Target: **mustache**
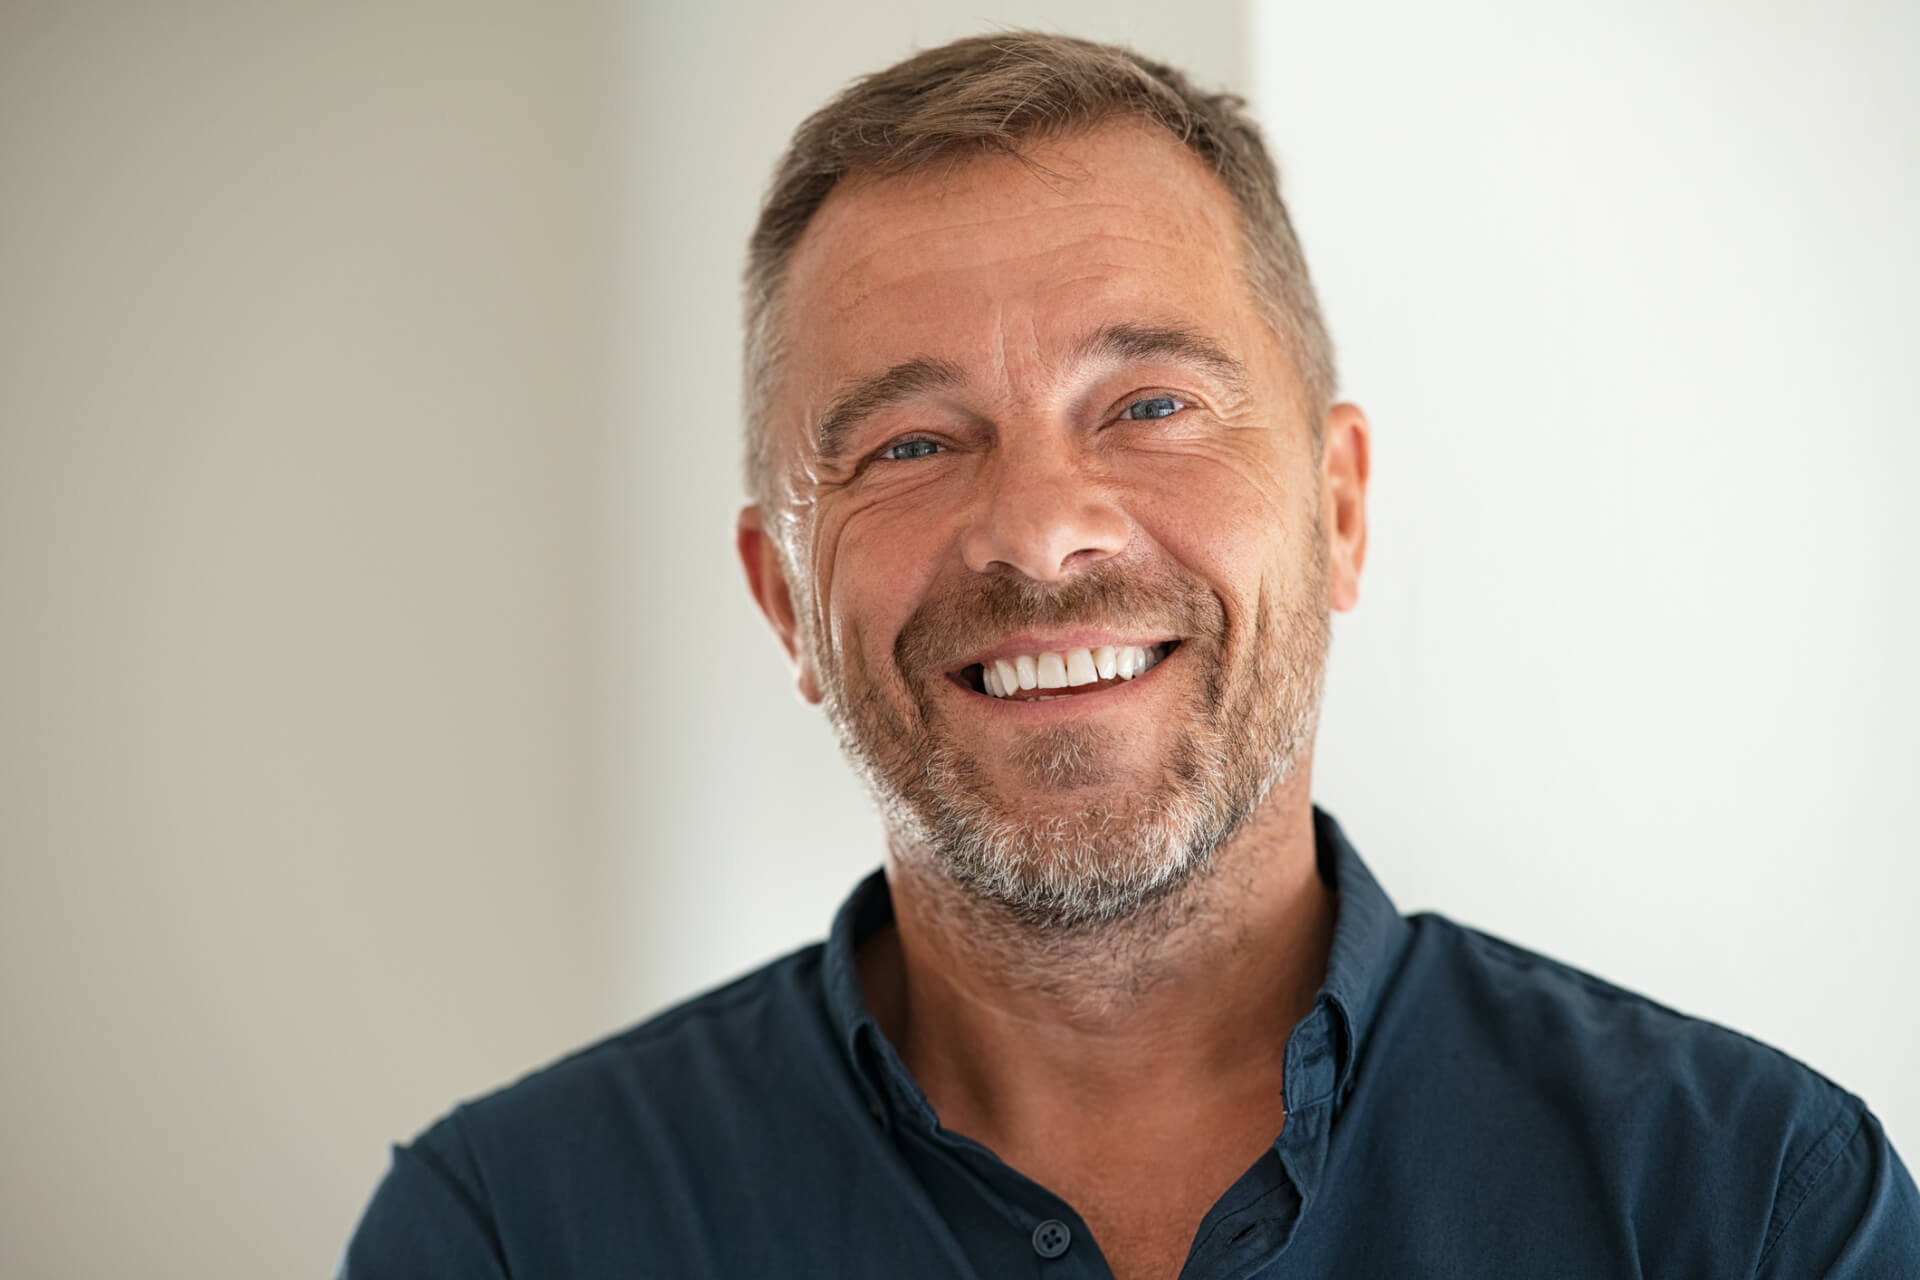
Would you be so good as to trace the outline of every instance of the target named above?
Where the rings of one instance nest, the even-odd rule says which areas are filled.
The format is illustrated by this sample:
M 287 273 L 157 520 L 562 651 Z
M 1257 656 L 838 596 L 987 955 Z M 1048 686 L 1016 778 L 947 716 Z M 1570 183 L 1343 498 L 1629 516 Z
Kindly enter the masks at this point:
M 898 668 L 909 676 L 945 671 L 1012 632 L 1030 629 L 1084 627 L 1118 631 L 1161 631 L 1184 638 L 1224 638 L 1227 618 L 1217 595 L 1198 581 L 1169 571 L 1104 562 L 1058 585 L 1043 584 L 1010 568 L 972 577 L 961 585 L 928 598 L 912 613 L 895 640 L 894 655 Z

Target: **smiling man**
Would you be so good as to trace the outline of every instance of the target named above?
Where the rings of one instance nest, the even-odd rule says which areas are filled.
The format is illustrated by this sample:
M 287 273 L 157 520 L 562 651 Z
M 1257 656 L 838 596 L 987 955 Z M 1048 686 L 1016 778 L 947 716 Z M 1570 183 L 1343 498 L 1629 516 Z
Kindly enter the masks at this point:
M 1920 1275 L 1920 1196 L 1862 1103 L 1783 1055 L 1436 916 L 1401 918 L 1309 789 L 1329 612 L 1354 606 L 1365 548 L 1369 434 L 1360 410 L 1334 401 L 1331 351 L 1266 152 L 1238 105 L 1124 49 L 1015 33 L 934 49 L 857 84 L 799 128 L 751 242 L 748 278 L 749 505 L 737 531 L 748 580 L 809 701 L 822 704 L 886 821 L 886 865 L 850 897 L 827 940 L 455 1112 L 397 1154 L 345 1261 L 349 1277 L 558 1275 L 995 1277 Z

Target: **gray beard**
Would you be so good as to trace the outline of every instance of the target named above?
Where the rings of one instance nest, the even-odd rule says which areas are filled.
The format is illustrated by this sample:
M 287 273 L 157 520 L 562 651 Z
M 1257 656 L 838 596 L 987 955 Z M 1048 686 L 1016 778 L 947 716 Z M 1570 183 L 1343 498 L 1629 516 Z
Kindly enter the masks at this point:
M 877 800 L 897 855 L 932 871 L 1026 931 L 1091 932 L 1157 917 L 1170 923 L 1181 914 L 1166 907 L 1214 874 L 1220 850 L 1296 766 L 1316 730 L 1329 628 L 1321 557 L 1315 556 L 1294 600 L 1258 611 L 1250 650 L 1233 673 L 1224 669 L 1225 616 L 1209 595 L 1212 630 L 1188 634 L 1175 658 L 1209 664 L 1160 774 L 1126 793 L 1091 803 L 1080 792 L 1109 781 L 1122 744 L 1107 730 L 1068 725 L 1037 732 L 1007 760 L 1026 787 L 1015 804 L 996 795 L 980 764 L 954 741 L 930 699 L 915 693 L 912 719 L 887 702 L 869 672 L 826 671 L 824 704 L 845 751 Z M 1083 607 L 1078 597 L 1038 606 L 1039 613 L 1066 615 Z M 989 601 L 985 610 L 1003 624 L 1014 607 Z M 1022 587 L 1020 610 L 1031 613 L 1038 593 Z M 1089 597 L 1119 592 L 1096 581 Z M 938 633 L 950 620 L 924 628 Z

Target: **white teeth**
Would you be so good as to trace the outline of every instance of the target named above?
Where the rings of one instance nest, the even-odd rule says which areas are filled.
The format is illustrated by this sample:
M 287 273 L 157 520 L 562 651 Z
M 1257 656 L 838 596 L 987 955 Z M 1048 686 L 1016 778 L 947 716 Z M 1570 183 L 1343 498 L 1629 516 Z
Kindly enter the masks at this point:
M 1065 677 L 1069 686 L 1079 686 L 1096 682 L 1099 678 L 1091 652 L 1085 648 L 1077 648 L 1068 651 L 1065 656 Z
M 1111 679 L 1116 677 L 1116 650 L 1111 646 L 1100 646 L 1092 650 L 1091 656 L 1099 677 L 1103 679 Z
M 1131 680 L 1148 671 L 1162 659 L 1157 647 L 1132 645 L 1086 647 L 999 659 L 982 664 L 981 684 L 988 695 L 1004 699 L 1019 691 L 1066 689 L 1114 679 Z
M 1013 661 L 1001 659 L 994 662 L 991 667 L 997 674 L 1001 691 L 998 696 L 1007 696 L 1022 687 Z

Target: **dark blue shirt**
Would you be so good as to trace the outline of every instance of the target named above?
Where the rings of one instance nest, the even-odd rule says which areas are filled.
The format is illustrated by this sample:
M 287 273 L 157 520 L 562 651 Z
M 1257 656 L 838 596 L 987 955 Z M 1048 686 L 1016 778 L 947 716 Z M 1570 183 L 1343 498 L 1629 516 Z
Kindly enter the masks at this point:
M 1285 1047 L 1286 1122 L 1276 1141 L 1205 1216 L 1182 1275 L 1230 1277 L 1920 1277 L 1920 1195 L 1869 1110 L 1856 1098 L 1781 1053 L 1435 915 L 1401 918 L 1331 819 L 1316 812 L 1319 871 L 1337 893 L 1337 919 L 1325 984 Z M 1111 1275 L 1097 1244 L 1072 1206 L 966 1137 L 946 1130 L 867 1010 L 853 964 L 857 944 L 892 917 L 886 883 L 876 873 L 844 905 L 825 944 L 805 949 L 455 1111 L 395 1154 L 344 1258 L 347 1280 L 513 1277 L 960 1277 L 1074 1280 Z

